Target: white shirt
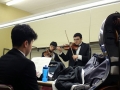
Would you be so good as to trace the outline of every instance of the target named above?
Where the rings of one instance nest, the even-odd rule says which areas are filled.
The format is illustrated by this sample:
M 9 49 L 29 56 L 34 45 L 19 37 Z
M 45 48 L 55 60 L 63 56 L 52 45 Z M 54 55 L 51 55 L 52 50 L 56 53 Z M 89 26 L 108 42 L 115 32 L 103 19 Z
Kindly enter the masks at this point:
M 54 59 L 55 58 L 55 54 L 53 52 L 52 58 Z
M 78 49 L 76 51 L 76 55 L 78 55 L 78 59 L 75 61 L 82 60 L 82 55 L 79 55 L 79 54 L 81 47 L 82 41 L 79 45 Z
M 22 51 L 18 50 L 24 55 L 25 57 L 25 55 Z

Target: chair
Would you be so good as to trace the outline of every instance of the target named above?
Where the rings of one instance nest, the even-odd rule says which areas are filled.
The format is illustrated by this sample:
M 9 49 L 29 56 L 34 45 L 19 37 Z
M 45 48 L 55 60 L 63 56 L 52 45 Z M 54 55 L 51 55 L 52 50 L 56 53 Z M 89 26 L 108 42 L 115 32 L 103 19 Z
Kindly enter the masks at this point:
M 12 86 L 10 85 L 0 84 L 0 90 L 14 90 Z

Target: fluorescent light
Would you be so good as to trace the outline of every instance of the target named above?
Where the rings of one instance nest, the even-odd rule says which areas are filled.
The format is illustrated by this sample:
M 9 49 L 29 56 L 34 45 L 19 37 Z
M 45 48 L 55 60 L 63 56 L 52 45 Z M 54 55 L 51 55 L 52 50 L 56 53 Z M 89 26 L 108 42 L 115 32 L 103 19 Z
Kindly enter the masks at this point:
M 20 2 L 24 0 L 13 0 L 8 2 L 5 4 L 9 6 Z
M 58 11 L 46 14 L 34 16 L 24 19 L 23 19 L 16 21 L 4 24 L 2 24 L 1 23 L 0 28 L 11 26 L 17 24 L 28 22 L 33 21 L 40 19 L 46 18 L 49 17 L 58 15 L 71 12 L 76 11 L 87 9 L 91 9 L 90 8 L 99 6 L 113 3 L 118 2 L 120 1 L 120 0 L 103 0 L 101 1 L 100 1 L 92 3 L 79 6 L 71 8 Z

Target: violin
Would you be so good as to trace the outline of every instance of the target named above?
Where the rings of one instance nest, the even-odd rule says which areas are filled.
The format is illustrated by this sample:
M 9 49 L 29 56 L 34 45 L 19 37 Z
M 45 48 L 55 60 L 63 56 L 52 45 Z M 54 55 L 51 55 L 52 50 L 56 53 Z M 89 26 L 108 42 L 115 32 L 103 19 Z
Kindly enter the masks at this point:
M 76 43 L 71 43 L 70 45 L 66 45 L 61 47 L 65 50 L 70 50 L 68 49 L 72 48 L 72 50 L 77 50 L 79 46 L 79 45 L 74 44 Z
M 46 57 L 52 57 L 53 53 L 53 52 L 48 49 L 48 50 L 45 51 L 43 55 Z
M 69 42 L 69 41 L 66 30 L 65 31 L 65 32 L 69 45 L 70 46 L 66 47 L 67 50 L 70 48 L 72 52 L 72 55 L 74 55 L 73 50 L 77 50 L 79 46 L 74 43 Z M 64 48 L 64 49 L 65 49 L 66 48 Z

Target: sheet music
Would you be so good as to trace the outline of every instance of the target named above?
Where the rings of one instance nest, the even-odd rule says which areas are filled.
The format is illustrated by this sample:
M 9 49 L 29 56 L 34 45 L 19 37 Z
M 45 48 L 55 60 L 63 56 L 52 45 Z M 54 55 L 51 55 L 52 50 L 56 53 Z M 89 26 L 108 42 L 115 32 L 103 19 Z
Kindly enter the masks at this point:
M 33 57 L 32 60 L 35 64 L 37 76 L 39 78 L 41 76 L 42 72 L 44 66 L 47 65 L 48 66 L 52 58 L 46 57 Z

